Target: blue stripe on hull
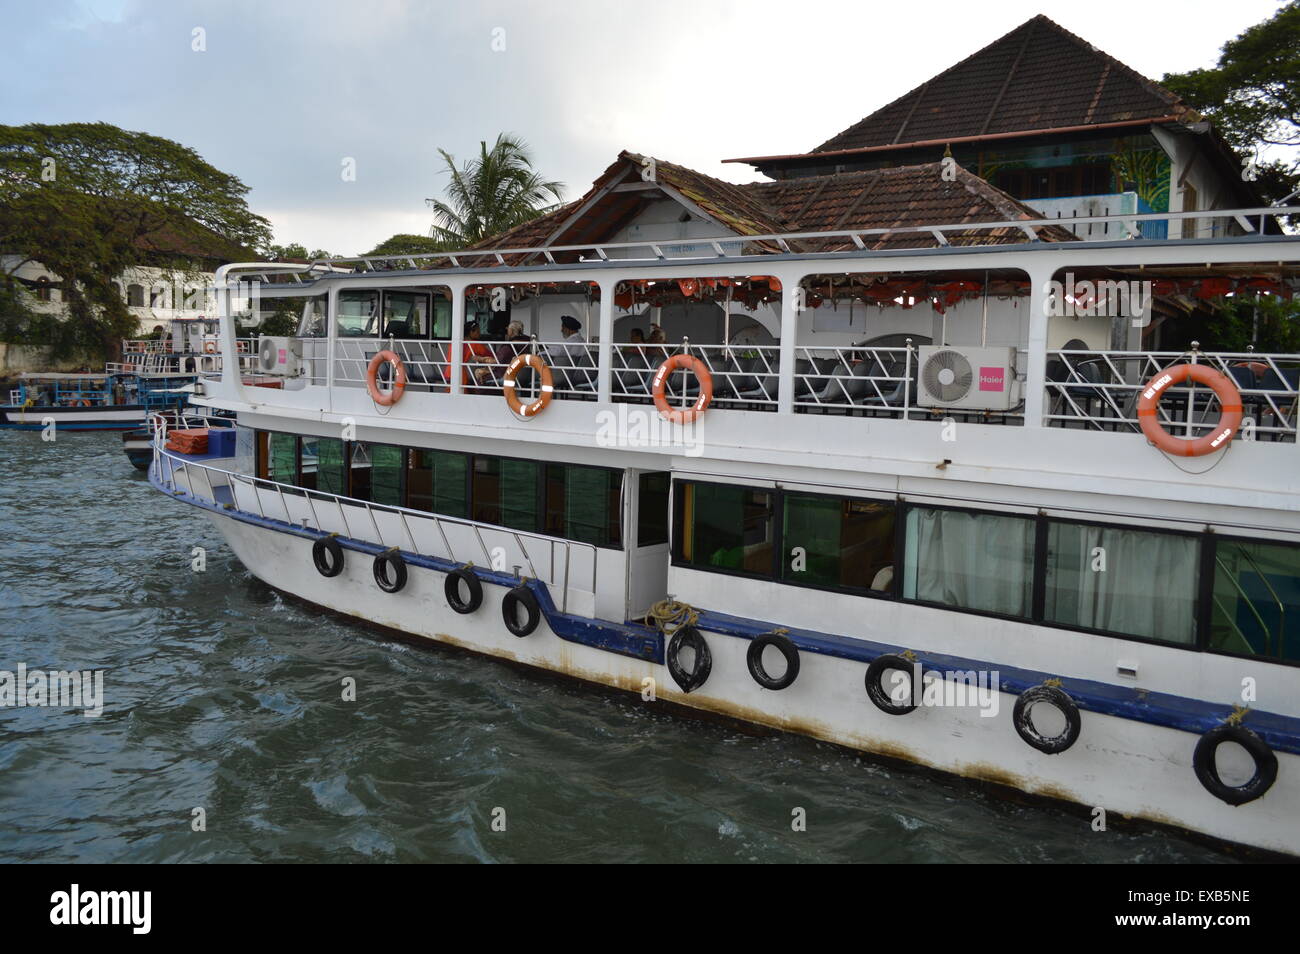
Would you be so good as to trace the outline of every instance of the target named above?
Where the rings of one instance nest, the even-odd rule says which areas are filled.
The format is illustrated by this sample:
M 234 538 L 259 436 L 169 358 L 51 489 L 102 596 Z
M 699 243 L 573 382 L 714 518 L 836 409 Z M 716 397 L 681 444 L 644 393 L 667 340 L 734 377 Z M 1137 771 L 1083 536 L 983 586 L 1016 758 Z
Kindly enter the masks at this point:
M 1001 665 L 943 654 L 916 654 L 925 671 L 999 670 L 1001 692 L 1017 694 L 1050 678 L 1061 678 L 1063 688 L 1081 709 L 1199 735 L 1225 722 L 1233 708 L 1205 701 Z M 531 579 L 527 585 L 534 593 L 550 627 L 561 639 L 660 664 L 664 662 L 664 639 L 657 630 L 638 624 L 589 619 L 559 612 L 544 582 Z M 801 651 L 868 664 L 882 654 L 899 653 L 908 648 L 808 630 L 781 627 Z M 1244 722 L 1274 750 L 1300 755 L 1300 718 L 1251 709 Z M 156 488 L 187 503 L 239 521 L 314 540 L 329 534 L 199 500 L 186 492 L 171 492 L 162 487 L 151 470 L 148 478 Z M 700 610 L 697 629 L 735 638 L 751 639 L 778 628 L 778 624 Z M 451 561 L 403 552 L 403 558 L 409 564 L 447 572 L 459 566 Z M 474 567 L 473 572 L 484 582 L 511 588 L 519 584 L 515 576 Z M 341 547 L 374 556 L 385 551 L 385 547 L 337 536 Z

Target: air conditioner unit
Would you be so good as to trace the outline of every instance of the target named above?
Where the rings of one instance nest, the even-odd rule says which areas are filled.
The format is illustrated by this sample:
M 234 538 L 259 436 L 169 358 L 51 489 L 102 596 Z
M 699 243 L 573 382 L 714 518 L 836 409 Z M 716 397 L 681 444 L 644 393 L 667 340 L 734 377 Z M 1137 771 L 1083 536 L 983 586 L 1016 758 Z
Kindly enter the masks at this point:
M 919 369 L 919 405 L 925 407 L 994 410 L 1009 410 L 1019 402 L 1019 389 L 1015 374 L 1015 349 L 1011 347 L 967 347 L 921 346 L 918 353 Z
M 296 377 L 302 373 L 302 345 L 299 339 L 288 337 L 262 336 L 258 346 L 258 368 L 262 373 L 286 377 Z

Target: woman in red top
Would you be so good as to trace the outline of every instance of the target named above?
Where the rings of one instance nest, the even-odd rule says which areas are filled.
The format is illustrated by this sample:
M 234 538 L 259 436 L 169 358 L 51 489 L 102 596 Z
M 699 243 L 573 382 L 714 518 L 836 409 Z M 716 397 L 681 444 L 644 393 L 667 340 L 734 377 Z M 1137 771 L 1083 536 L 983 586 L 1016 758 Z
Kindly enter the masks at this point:
M 464 340 L 462 352 L 462 384 L 473 393 L 475 384 L 481 385 L 491 382 L 491 369 L 485 365 L 494 364 L 494 357 L 490 346 L 481 340 L 481 333 L 476 321 L 467 321 L 464 330 Z M 445 348 L 445 357 L 449 367 L 451 360 L 451 342 Z

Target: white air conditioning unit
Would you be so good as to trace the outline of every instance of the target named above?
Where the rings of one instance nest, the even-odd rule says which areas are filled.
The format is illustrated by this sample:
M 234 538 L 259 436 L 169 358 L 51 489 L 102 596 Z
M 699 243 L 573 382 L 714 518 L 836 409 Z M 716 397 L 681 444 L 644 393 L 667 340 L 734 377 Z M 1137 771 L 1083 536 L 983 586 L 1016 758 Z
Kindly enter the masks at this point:
M 925 407 L 993 410 L 1009 410 L 1019 402 L 1019 390 L 1015 373 L 1016 350 L 1011 347 L 967 347 L 921 346 L 919 350 L 918 405 Z
M 287 377 L 296 377 L 302 373 L 302 345 L 300 340 L 292 337 L 262 336 L 258 346 L 258 370 L 265 374 Z

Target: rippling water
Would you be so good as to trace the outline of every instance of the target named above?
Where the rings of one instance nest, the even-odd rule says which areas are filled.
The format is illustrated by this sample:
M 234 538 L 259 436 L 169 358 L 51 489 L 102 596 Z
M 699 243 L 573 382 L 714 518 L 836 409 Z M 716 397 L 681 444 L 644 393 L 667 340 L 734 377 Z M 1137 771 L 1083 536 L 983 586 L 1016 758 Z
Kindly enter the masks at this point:
M 106 709 L 97 720 L 56 709 L 0 708 L 0 860 L 85 861 L 1001 861 L 1214 861 L 1226 857 L 1166 832 L 1091 832 L 1087 819 L 1057 809 L 1019 805 L 924 771 L 876 764 L 830 745 L 675 716 L 617 696 L 451 649 L 415 649 L 290 600 L 248 575 L 200 514 L 157 493 L 129 466 L 115 434 L 64 435 L 49 445 L 33 434 L 0 431 L 0 668 L 105 669 Z M 208 548 L 206 573 L 189 568 L 193 546 Z M 357 702 L 341 701 L 343 678 L 356 679 Z M 791 831 L 791 810 L 807 811 L 807 831 Z M 191 831 L 193 808 L 205 809 L 206 832 Z M 497 808 L 505 809 L 505 832 L 492 830 Z

